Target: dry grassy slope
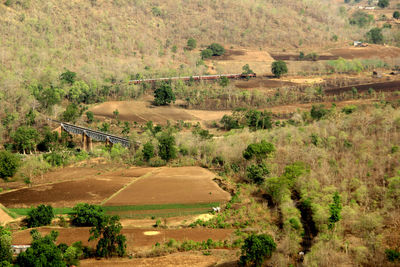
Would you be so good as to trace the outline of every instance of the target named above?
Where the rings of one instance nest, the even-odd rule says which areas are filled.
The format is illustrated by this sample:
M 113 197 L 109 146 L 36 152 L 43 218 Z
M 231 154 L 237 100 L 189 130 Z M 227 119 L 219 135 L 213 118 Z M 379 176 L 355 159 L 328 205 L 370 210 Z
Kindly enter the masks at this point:
M 123 78 L 123 74 L 142 72 L 145 65 L 161 71 L 177 68 L 183 62 L 187 72 L 202 72 L 195 65 L 198 53 L 184 53 L 183 48 L 189 36 L 197 39 L 199 45 L 205 45 L 215 41 L 230 46 L 289 48 L 300 45 L 325 45 L 334 33 L 345 37 L 344 22 L 338 15 L 336 2 L 328 0 L 323 1 L 313 0 L 302 1 L 286 0 L 249 0 L 239 1 L 221 0 L 217 1 L 179 0 L 154 1 L 134 0 L 94 0 L 88 1 L 74 0 L 70 1 L 60 0 L 14 1 L 10 7 L 0 4 L 0 78 L 1 84 L 13 87 L 21 81 L 37 78 L 45 82 L 55 78 L 64 67 L 72 69 L 89 78 L 98 78 L 113 74 Z M 155 16 L 152 11 L 155 6 L 162 12 L 159 16 Z M 172 45 L 177 45 L 178 49 L 177 55 L 171 52 Z

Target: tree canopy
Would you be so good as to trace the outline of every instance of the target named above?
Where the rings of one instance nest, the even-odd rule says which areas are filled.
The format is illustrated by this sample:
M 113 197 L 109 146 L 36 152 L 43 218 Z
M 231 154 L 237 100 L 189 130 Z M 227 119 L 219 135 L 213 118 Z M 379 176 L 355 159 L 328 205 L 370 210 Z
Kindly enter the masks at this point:
M 271 70 L 275 77 L 280 78 L 282 75 L 287 73 L 288 71 L 288 70 L 287 66 L 285 62 L 281 60 L 277 60 L 279 61 L 274 61 L 272 64 Z
M 105 216 L 102 221 L 98 221 L 94 227 L 90 231 L 90 235 L 89 241 L 94 240 L 100 238 L 96 247 L 96 252 L 97 256 L 102 257 L 108 258 L 113 256 L 117 256 L 121 257 L 125 255 L 126 251 L 126 237 L 121 234 L 122 226 L 120 222 L 118 216 Z
M 76 226 L 94 226 L 101 222 L 103 219 L 105 215 L 102 207 L 100 206 L 84 203 L 79 203 L 74 207 L 72 212 L 70 215 L 71 223 Z
M 20 164 L 20 160 L 18 156 L 8 151 L 0 151 L 0 178 L 5 179 L 14 176 Z
M 52 206 L 48 205 L 41 204 L 36 208 L 30 210 L 26 219 L 27 225 L 29 228 L 42 226 L 50 224 L 55 215 Z
M 241 249 L 242 255 L 239 261 L 240 265 L 245 266 L 249 266 L 261 267 L 265 259 L 271 257 L 273 252 L 276 250 L 276 244 L 271 236 L 266 234 L 254 235 L 256 234 L 252 234 L 247 238 L 245 239 L 244 244 Z
M 167 105 L 171 103 L 171 102 L 175 102 L 175 95 L 170 84 L 168 83 L 162 83 L 160 87 L 155 90 L 154 95 L 154 102 L 157 106 L 162 105 Z

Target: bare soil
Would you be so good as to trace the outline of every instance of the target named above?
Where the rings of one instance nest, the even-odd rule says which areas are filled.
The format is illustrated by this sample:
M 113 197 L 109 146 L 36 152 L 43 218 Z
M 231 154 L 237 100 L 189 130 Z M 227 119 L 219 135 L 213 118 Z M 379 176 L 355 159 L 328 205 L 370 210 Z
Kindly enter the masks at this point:
M 190 240 L 199 241 L 206 241 L 207 239 L 218 240 L 225 240 L 229 238 L 233 231 L 230 229 L 214 229 L 196 228 L 174 229 L 160 229 L 156 228 L 140 229 L 131 229 L 123 228 L 122 233 L 127 237 L 127 247 L 128 251 L 141 250 L 150 248 L 158 242 L 161 243 L 169 241 L 170 239 L 174 239 L 178 241 Z M 36 229 L 43 235 L 47 234 L 54 230 L 58 231 L 59 235 L 57 239 L 57 244 L 62 243 L 71 244 L 78 241 L 82 241 L 83 245 L 95 246 L 96 242 L 94 241 L 88 242 L 89 236 L 89 227 L 66 228 L 52 227 L 42 227 Z M 12 236 L 12 243 L 15 245 L 30 244 L 31 242 L 30 229 L 26 229 L 18 232 L 14 232 Z M 157 231 L 161 234 L 153 235 L 145 235 L 149 231 Z
M 5 224 L 11 221 L 13 221 L 13 218 L 6 213 L 2 208 L 3 205 L 0 204 L 0 226 Z
M 299 54 L 271 54 L 271 55 L 274 59 L 275 60 L 283 60 L 288 61 L 286 60 L 294 61 L 310 61 L 312 60 L 302 59 L 302 60 L 299 58 Z M 339 58 L 339 56 L 331 55 L 318 55 L 318 60 L 315 61 L 331 60 L 334 60 Z
M 159 171 L 152 174 L 151 176 L 139 179 L 106 202 L 105 205 L 110 206 L 154 204 L 199 203 L 224 202 L 230 200 L 230 195 L 219 187 L 212 179 L 215 178 L 215 174 L 205 169 L 198 167 L 190 167 L 170 168 L 164 167 Z
M 239 88 L 245 89 L 266 88 L 275 88 L 287 86 L 293 86 L 297 84 L 290 82 L 278 79 L 271 79 L 264 77 L 256 77 L 246 81 L 241 80 L 235 81 L 235 86 Z
M 194 266 L 199 267 L 222 266 L 228 267 L 234 267 L 238 266 L 235 251 L 223 250 L 213 250 L 212 255 L 208 256 L 202 255 L 201 252 L 183 252 L 171 254 L 165 256 L 150 258 L 117 259 L 103 260 L 95 260 L 93 259 L 80 261 L 80 266 L 84 267 L 87 266 L 99 266 L 103 267 L 126 266 L 160 267 L 190 267 Z
M 25 208 L 42 204 L 51 205 L 54 207 L 71 207 L 78 203 L 83 202 L 93 204 L 99 204 L 105 199 L 122 188 L 126 184 L 131 181 L 131 178 L 121 177 L 114 179 L 114 177 L 103 177 L 99 178 L 95 178 L 61 182 L 57 183 L 26 188 L 4 193 L 0 195 L 0 203 L 1 203 L 8 208 Z
M 199 119 L 188 113 L 183 109 L 172 106 L 153 106 L 150 100 L 148 101 L 113 101 L 105 102 L 99 105 L 95 106 L 89 109 L 94 113 L 95 116 L 105 118 L 115 118 L 112 111 L 118 110 L 119 113 L 118 118 L 122 120 L 128 121 L 132 121 L 140 123 L 144 123 L 151 120 L 155 123 L 165 124 L 168 120 L 173 121 L 182 120 L 186 121 L 195 120 Z
M 328 51 L 335 56 L 340 57 L 347 59 L 352 59 L 359 58 L 361 59 L 378 58 L 382 59 L 387 58 L 395 58 L 400 57 L 400 48 L 395 47 L 378 45 L 373 45 L 371 44 L 366 47 L 350 47 L 335 49 Z
M 349 91 L 351 91 L 353 87 L 357 89 L 358 92 L 365 92 L 369 90 L 371 88 L 378 92 L 382 91 L 387 92 L 391 92 L 400 90 L 400 81 L 391 81 L 387 82 L 375 83 L 368 84 L 364 84 L 351 86 L 336 88 L 329 89 L 325 90 L 325 93 L 331 95 L 335 95 L 343 93 Z

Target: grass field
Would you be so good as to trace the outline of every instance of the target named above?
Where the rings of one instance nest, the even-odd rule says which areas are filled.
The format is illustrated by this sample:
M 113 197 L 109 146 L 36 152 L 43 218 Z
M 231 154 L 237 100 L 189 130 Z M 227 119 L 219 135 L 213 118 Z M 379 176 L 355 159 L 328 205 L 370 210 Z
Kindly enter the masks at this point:
M 156 217 L 170 217 L 188 215 L 193 215 L 206 213 L 210 211 L 212 207 L 220 206 L 220 204 L 215 202 L 215 203 L 182 204 L 171 204 L 149 205 L 120 206 L 104 206 L 103 209 L 107 214 L 118 215 L 122 218 L 143 218 L 155 216 Z M 10 208 L 7 213 L 14 218 L 18 216 L 26 216 L 32 208 Z M 70 207 L 63 208 L 54 208 L 55 215 L 67 215 L 72 213 L 73 209 Z M 167 212 L 162 212 L 164 210 Z

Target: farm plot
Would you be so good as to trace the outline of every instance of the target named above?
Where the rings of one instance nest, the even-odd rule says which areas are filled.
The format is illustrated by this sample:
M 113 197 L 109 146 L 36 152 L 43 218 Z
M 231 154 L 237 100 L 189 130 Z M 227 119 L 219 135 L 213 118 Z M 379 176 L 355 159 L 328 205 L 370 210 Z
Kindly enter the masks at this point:
M 164 168 L 148 177 L 140 179 L 133 183 L 104 203 L 105 206 L 141 205 L 148 204 L 171 204 L 180 203 L 184 204 L 197 203 L 203 203 L 224 202 L 230 199 L 230 194 L 224 191 L 212 180 L 215 176 L 212 172 L 199 167 L 182 167 L 178 168 Z
M 52 184 L 30 187 L 32 188 L 25 188 L 5 193 L 0 195 L 0 203 L 1 203 L 8 208 L 24 208 L 41 204 L 51 205 L 55 207 L 71 207 L 78 203 L 83 202 L 94 204 L 99 204 L 105 199 L 122 188 L 126 184 L 132 180 L 128 177 L 119 177 L 118 179 L 114 179 L 111 177 L 102 177 L 100 178 L 85 179 L 72 181 L 66 181 Z
M 205 229 L 201 228 L 169 229 L 163 229 L 155 230 L 154 228 L 150 229 L 129 229 L 125 228 L 121 231 L 126 237 L 128 250 L 147 248 L 153 246 L 157 242 L 162 243 L 172 238 L 178 241 L 190 240 L 199 241 L 205 241 L 210 238 L 214 240 L 227 240 L 234 230 L 228 229 Z M 59 235 L 57 239 L 57 244 L 62 243 L 71 244 L 78 241 L 82 241 L 83 245 L 95 246 L 96 242 L 94 241 L 88 242 L 89 236 L 89 227 L 65 228 L 42 227 L 36 229 L 43 235 L 48 234 L 53 230 L 59 231 Z M 14 245 L 23 244 L 28 244 L 31 242 L 30 229 L 26 229 L 18 232 L 14 232 L 12 236 L 12 241 Z

